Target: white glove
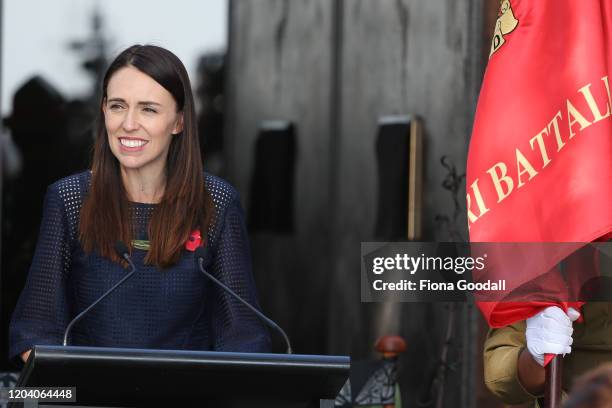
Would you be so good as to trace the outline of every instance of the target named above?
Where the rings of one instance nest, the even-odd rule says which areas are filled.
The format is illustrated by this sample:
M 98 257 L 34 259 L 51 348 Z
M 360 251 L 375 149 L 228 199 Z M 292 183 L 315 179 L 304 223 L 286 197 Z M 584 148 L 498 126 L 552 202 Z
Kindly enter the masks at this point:
M 578 311 L 570 307 L 567 314 L 560 308 L 556 306 L 551 306 L 534 316 L 526 320 L 527 327 L 526 332 L 527 349 L 537 363 L 544 366 L 544 354 L 569 354 L 571 350 L 573 328 L 572 323 L 581 315 Z

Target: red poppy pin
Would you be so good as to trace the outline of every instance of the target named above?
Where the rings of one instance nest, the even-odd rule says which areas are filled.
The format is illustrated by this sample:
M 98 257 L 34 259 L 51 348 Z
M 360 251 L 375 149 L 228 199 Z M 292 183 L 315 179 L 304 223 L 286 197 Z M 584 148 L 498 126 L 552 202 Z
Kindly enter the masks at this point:
M 201 234 L 199 229 L 198 229 L 191 232 L 189 237 L 185 244 L 185 249 L 189 251 L 193 252 L 197 249 L 196 248 L 200 246 L 202 242 Z

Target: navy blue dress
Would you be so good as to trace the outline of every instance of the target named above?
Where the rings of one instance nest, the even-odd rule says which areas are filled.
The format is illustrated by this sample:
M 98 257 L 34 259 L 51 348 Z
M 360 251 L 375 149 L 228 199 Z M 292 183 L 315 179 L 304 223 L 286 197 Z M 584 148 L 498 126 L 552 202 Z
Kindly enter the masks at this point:
M 252 312 L 215 285 L 198 270 L 193 251 L 184 250 L 178 263 L 164 270 L 143 263 L 146 251 L 133 248 L 132 257 L 138 271 L 131 278 L 94 308 L 74 326 L 69 341 L 71 345 L 140 348 L 210 350 L 253 352 L 270 352 L 270 342 L 267 329 Z M 90 172 L 86 171 L 63 179 L 49 186 L 44 201 L 44 211 L 36 249 L 24 290 L 21 294 L 11 321 L 9 358 L 13 359 L 35 345 L 58 345 L 62 343 L 64 330 L 71 319 L 93 302 L 128 272 L 120 265 L 95 253 L 85 254 L 78 240 L 79 211 L 90 184 Z M 224 180 L 207 174 L 205 180 L 216 210 L 208 236 L 209 256 L 205 263 L 206 269 L 252 304 L 257 305 L 256 290 L 251 270 L 250 255 L 243 215 L 237 191 Z M 137 239 L 147 239 L 147 226 L 156 204 L 131 203 L 130 210 Z

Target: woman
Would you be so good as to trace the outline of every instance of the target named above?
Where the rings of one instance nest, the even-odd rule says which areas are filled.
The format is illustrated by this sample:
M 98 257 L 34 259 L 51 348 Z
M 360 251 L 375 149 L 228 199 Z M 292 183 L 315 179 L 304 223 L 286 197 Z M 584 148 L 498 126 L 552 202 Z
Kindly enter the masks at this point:
M 269 351 L 270 345 L 266 329 L 251 312 L 205 278 L 196 264 L 193 252 L 198 245 L 207 246 L 209 255 L 204 264 L 206 269 L 252 304 L 257 304 L 254 282 L 250 269 L 249 250 L 238 194 L 227 182 L 203 173 L 190 83 L 184 66 L 174 54 L 160 47 L 135 45 L 125 50 L 110 65 L 103 80 L 100 110 L 103 119 L 98 124 L 91 170 L 65 178 L 51 185 L 46 194 L 40 234 L 28 278 L 12 318 L 10 330 L 10 357 L 26 360 L 30 349 L 36 344 L 61 345 L 65 328 L 73 317 L 92 303 L 126 274 L 126 264 L 115 252 L 116 241 L 128 243 L 137 272 L 74 326 L 69 341 L 73 345 L 175 349 L 203 349 L 254 352 Z

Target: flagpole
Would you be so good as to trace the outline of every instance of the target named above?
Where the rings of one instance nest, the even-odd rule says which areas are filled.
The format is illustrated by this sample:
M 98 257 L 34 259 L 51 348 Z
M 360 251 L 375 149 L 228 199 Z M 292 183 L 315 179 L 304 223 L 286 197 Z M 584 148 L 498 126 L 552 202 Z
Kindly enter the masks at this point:
M 560 355 L 556 355 L 545 368 L 545 384 L 544 407 L 547 408 L 557 408 L 561 406 L 561 392 L 562 370 L 562 358 Z

